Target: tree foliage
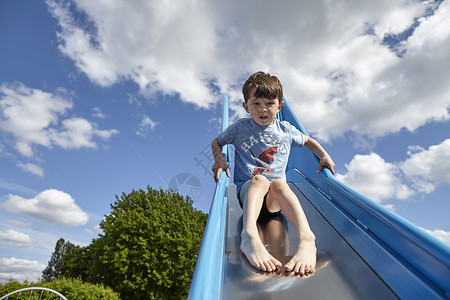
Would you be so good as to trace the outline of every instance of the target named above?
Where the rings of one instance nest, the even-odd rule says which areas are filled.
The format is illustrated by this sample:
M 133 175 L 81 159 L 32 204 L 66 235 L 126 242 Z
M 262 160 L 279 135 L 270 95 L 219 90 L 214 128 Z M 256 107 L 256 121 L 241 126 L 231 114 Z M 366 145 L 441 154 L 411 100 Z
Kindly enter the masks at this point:
M 80 279 L 72 279 L 61 277 L 63 278 L 56 279 L 51 282 L 37 282 L 37 283 L 26 281 L 22 283 L 12 279 L 2 285 L 0 282 L 0 297 L 23 288 L 30 287 L 43 287 L 52 289 L 64 295 L 67 299 L 88 300 L 95 300 L 99 299 L 112 300 L 120 300 L 119 294 L 115 292 L 110 288 L 99 284 L 95 285 L 90 283 L 85 283 Z M 12 299 L 34 300 L 43 299 L 55 299 L 55 297 L 50 297 L 50 293 L 46 291 L 42 292 L 37 292 L 24 292 L 20 294 L 15 294 L 10 297 Z
M 191 199 L 182 197 L 177 193 L 153 189 L 149 187 L 145 190 L 134 190 L 128 194 L 123 193 L 111 206 L 112 211 L 99 225 L 104 232 L 87 247 L 74 246 L 65 252 L 59 275 L 78 277 L 86 281 L 94 283 L 101 283 L 112 288 L 121 295 L 121 299 L 185 299 L 188 292 L 204 229 L 207 219 L 207 215 L 193 208 Z M 55 251 L 60 249 L 57 244 Z
M 65 242 L 64 238 L 60 238 L 56 243 L 55 250 L 52 255 L 48 265 L 43 272 L 43 280 L 50 282 L 56 279 L 60 278 L 63 272 L 65 260 L 65 256 L 72 251 L 75 245 L 69 242 L 70 241 Z

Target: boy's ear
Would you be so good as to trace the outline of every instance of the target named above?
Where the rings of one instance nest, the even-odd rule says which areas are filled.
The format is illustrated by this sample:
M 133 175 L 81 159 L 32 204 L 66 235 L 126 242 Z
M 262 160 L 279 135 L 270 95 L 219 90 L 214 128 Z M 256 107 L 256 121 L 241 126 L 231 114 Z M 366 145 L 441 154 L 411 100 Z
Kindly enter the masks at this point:
M 243 106 L 247 113 L 249 113 L 248 106 L 246 102 L 244 100 L 243 105 Z

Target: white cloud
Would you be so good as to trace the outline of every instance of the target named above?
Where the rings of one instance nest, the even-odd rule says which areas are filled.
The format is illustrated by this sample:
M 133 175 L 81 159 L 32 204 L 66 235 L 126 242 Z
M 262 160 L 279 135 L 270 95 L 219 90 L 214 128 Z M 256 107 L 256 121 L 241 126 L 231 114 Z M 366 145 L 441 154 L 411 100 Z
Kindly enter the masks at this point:
M 75 65 L 93 82 L 102 86 L 109 86 L 121 80 L 135 81 L 143 95 L 151 96 L 158 92 L 170 95 L 178 94 L 183 100 L 205 108 L 220 100 L 219 93 L 230 94 L 236 102 L 240 97 L 240 86 L 248 74 L 258 70 L 270 71 L 283 81 L 286 96 L 308 130 L 324 141 L 335 138 L 350 130 L 373 138 L 404 129 L 414 130 L 430 121 L 441 121 L 450 119 L 448 108 L 450 69 L 450 21 L 449 0 L 444 0 L 433 14 L 428 13 L 438 6 L 434 1 L 305 1 L 278 2 L 270 1 L 258 1 L 258 6 L 252 1 L 136 1 L 116 0 L 113 5 L 104 1 L 76 0 L 73 6 L 52 0 L 47 0 L 47 5 L 60 26 L 58 33 L 60 51 L 74 61 Z M 385 37 L 400 34 L 414 28 L 408 39 L 391 48 L 385 42 Z M 75 19 L 74 15 L 85 16 L 83 20 Z M 270 16 L 271 22 L 260 16 Z
M 174 2 L 149 1 L 131 4 L 126 1 L 118 1 L 113 5 L 95 1 L 77 1 L 77 7 L 85 11 L 90 22 L 94 23 L 96 30 L 90 32 L 78 27 L 79 23 L 68 10 L 68 5 L 47 1 L 50 10 L 58 21 L 61 29 L 58 35 L 61 42 L 59 48 L 61 52 L 73 59 L 78 68 L 97 84 L 103 86 L 109 86 L 122 78 L 130 79 L 137 83 L 143 92 L 150 95 L 156 92 L 155 88 L 169 94 L 178 94 L 186 101 L 202 103 L 204 107 L 216 100 L 211 99 L 208 86 L 212 74 L 201 74 L 207 70 L 202 67 L 207 60 L 212 66 L 215 62 L 212 57 L 202 56 L 213 51 L 215 43 L 214 27 L 208 27 L 211 23 L 211 16 L 205 13 L 208 7 L 202 2 L 185 1 Z M 131 16 L 134 22 L 129 22 Z
M 393 204 L 387 204 L 385 205 L 384 206 L 384 207 L 393 212 L 395 212 L 395 208 Z
M 423 228 L 420 227 L 421 229 L 437 238 L 447 244 L 450 245 L 450 232 L 442 230 L 436 229 L 438 230 L 430 230 Z
M 429 193 L 433 192 L 438 184 L 443 183 L 450 183 L 450 139 L 446 139 L 440 144 L 431 146 L 427 149 L 417 146 L 410 146 L 408 152 L 409 158 L 402 162 L 396 163 L 391 163 L 387 162 L 375 152 L 368 155 L 356 155 L 347 166 L 347 174 L 336 174 L 336 178 L 356 190 L 378 202 L 391 198 L 405 199 L 417 193 Z
M 428 193 L 434 190 L 435 186 L 441 183 L 450 183 L 450 139 L 446 139 L 441 143 L 437 145 L 433 145 L 426 149 L 418 147 L 410 147 L 409 158 L 400 164 L 400 167 L 407 177 L 412 178 L 418 189 Z
M 44 172 L 42 168 L 34 164 L 30 163 L 24 163 L 20 162 L 16 165 L 18 166 L 27 172 L 43 177 L 44 176 Z
M 0 94 L 4 94 L 0 101 L 0 107 L 2 112 L 0 115 L 0 131 L 13 136 L 16 148 L 21 154 L 30 157 L 34 155 L 33 146 L 36 145 L 48 147 L 58 146 L 68 149 L 77 149 L 83 147 L 96 148 L 96 143 L 93 139 L 98 136 L 103 139 L 107 139 L 118 132 L 117 130 L 98 130 L 96 124 L 80 118 L 71 118 L 62 120 L 59 126 L 60 117 L 65 114 L 67 110 L 72 108 L 73 105 L 67 92 L 62 89 L 53 94 L 30 88 L 20 83 L 9 85 L 4 83 L 0 87 Z M 43 171 L 32 165 L 20 165 L 20 167 L 39 175 Z
M 375 25 L 374 30 L 375 34 L 382 40 L 386 34 L 400 34 L 409 28 L 410 24 L 414 22 L 415 17 L 424 13 L 424 6 L 420 2 L 416 2 L 406 6 L 397 6 L 390 10 L 386 10 L 386 13 L 380 18 L 379 22 Z
M 90 122 L 84 119 L 80 118 L 73 118 L 62 121 L 62 128 L 59 130 L 50 129 L 49 131 L 51 138 L 55 145 L 57 145 L 65 149 L 78 149 L 83 147 L 90 148 L 95 148 L 96 144 L 93 140 L 94 136 L 98 136 L 104 139 L 108 139 L 113 135 L 119 132 L 116 130 L 98 130 L 96 124 Z
M 76 204 L 74 199 L 68 193 L 53 189 L 49 189 L 38 194 L 35 198 L 27 199 L 14 195 L 8 195 L 8 200 L 3 203 L 2 206 L 11 212 L 26 215 L 46 222 L 69 227 L 72 226 L 85 225 L 90 217 Z
M 0 259 L 0 282 L 5 282 L 11 278 L 19 281 L 23 281 L 27 279 L 33 281 L 38 280 L 41 276 L 45 266 L 34 260 L 32 261 L 24 259 L 18 259 L 14 257 L 8 258 L 4 257 Z
M 139 128 L 137 132 L 135 133 L 138 135 L 145 137 L 147 132 L 154 129 L 158 123 L 152 120 L 147 116 L 144 116 L 139 126 Z
M 415 193 L 401 182 L 399 169 L 393 164 L 387 162 L 375 152 L 368 155 L 356 155 L 348 165 L 346 165 L 347 173 L 343 175 L 341 174 L 336 174 L 336 178 L 364 195 L 375 201 L 380 203 L 384 200 L 391 198 L 406 199 Z
M 20 232 L 10 229 L 9 229 L 5 231 L 0 231 L 0 242 L 12 247 L 28 247 L 32 246 L 34 242 L 32 238 L 28 235 L 24 233 Z
M 66 93 L 52 94 L 38 90 L 29 88 L 20 83 L 11 85 L 3 84 L 0 87 L 0 93 L 5 94 L 0 100 L 0 107 L 3 112 L 0 121 L 0 130 L 13 135 L 16 142 L 16 149 L 22 154 L 26 156 L 32 156 L 33 152 L 32 147 L 33 144 L 51 147 L 51 140 L 46 128 L 57 123 L 59 115 L 65 114 L 66 110 L 72 108 L 72 102 L 68 99 Z
M 103 113 L 99 107 L 96 107 L 92 110 L 94 110 L 93 117 L 95 117 L 101 119 L 105 119 L 107 116 Z

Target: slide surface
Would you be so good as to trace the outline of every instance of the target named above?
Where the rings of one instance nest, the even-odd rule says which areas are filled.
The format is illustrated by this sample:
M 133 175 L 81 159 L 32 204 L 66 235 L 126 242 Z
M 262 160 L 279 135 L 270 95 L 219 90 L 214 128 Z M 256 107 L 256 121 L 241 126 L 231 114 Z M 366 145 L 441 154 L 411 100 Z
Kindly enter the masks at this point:
M 237 202 L 235 185 L 223 174 L 217 185 L 189 294 L 189 299 L 450 299 L 450 247 L 430 236 L 412 224 L 336 180 L 327 169 L 317 175 L 318 158 L 305 149 L 293 149 L 287 167 L 287 179 L 305 211 L 312 229 L 316 236 L 316 245 L 318 249 L 318 258 L 316 272 L 313 276 L 306 277 L 262 273 L 251 267 L 239 248 L 242 225 L 242 211 Z M 283 217 L 267 223 L 262 229 L 267 249 L 282 262 L 286 262 L 293 253 L 297 244 L 295 228 Z M 307 134 L 305 130 L 286 102 L 278 117 L 289 122 Z M 228 100 L 225 96 L 222 131 L 228 126 Z M 224 146 L 224 155 L 229 159 L 229 148 Z
M 310 226 L 317 236 L 316 244 L 319 251 L 318 255 L 317 270 L 314 276 L 304 277 L 281 274 L 268 274 L 256 271 L 248 262 L 239 249 L 242 224 L 242 211 L 235 196 L 235 186 L 231 183 L 228 190 L 229 208 L 225 255 L 225 270 L 223 295 L 222 299 L 380 299 L 396 299 L 395 295 L 371 269 L 327 222 L 301 192 L 299 187 L 291 183 L 292 189 L 300 200 L 302 206 L 310 221 Z M 266 246 L 275 257 L 285 264 L 294 253 L 297 245 L 296 230 L 288 221 L 284 220 L 270 220 L 262 229 Z

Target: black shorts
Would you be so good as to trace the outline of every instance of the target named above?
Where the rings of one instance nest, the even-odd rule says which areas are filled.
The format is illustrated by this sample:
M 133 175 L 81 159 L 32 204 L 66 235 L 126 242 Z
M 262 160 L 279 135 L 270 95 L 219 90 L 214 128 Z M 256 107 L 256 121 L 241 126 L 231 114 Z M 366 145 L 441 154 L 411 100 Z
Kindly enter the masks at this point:
M 264 197 L 264 198 L 261 210 L 257 221 L 260 223 L 265 223 L 272 219 L 282 216 L 282 214 L 281 210 L 277 212 L 270 212 L 267 207 L 266 203 L 266 199 L 268 194 L 267 193 Z M 237 195 L 238 193 L 238 199 L 240 207 L 243 209 L 243 203 L 240 196 L 240 190 L 242 189 L 239 189 Z

